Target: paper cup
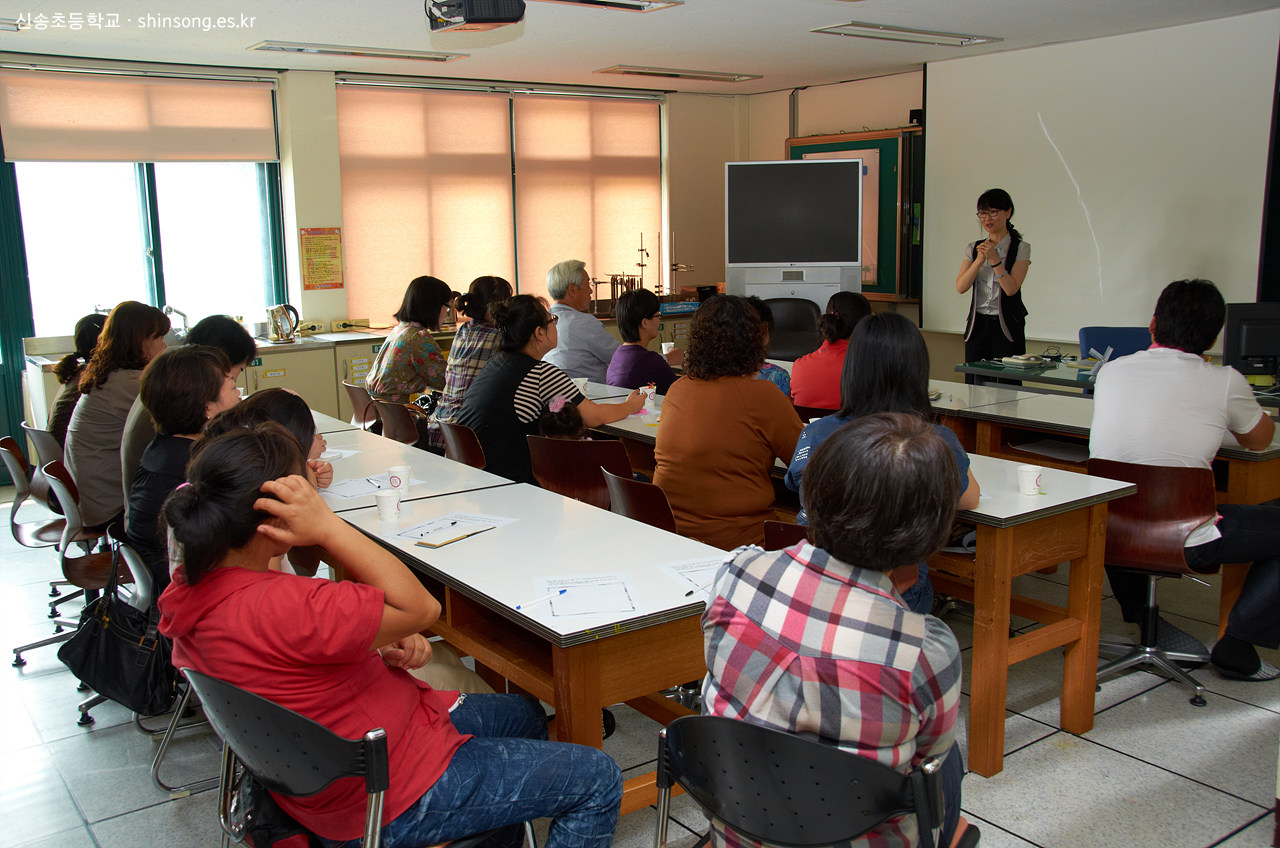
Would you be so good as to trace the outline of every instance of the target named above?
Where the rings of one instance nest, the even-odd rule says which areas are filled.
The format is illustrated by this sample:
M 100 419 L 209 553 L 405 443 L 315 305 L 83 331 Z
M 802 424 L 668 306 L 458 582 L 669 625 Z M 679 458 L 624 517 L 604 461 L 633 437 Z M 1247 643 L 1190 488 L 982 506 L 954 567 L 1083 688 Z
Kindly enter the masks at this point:
M 1040 493 L 1042 468 L 1037 465 L 1024 464 L 1017 467 L 1019 495 L 1035 495 Z
M 668 355 L 674 350 L 675 346 L 675 342 L 662 342 L 661 345 L 661 351 L 664 356 Z
M 381 490 L 375 493 L 375 499 L 378 511 L 380 521 L 393 521 L 397 519 L 399 514 L 400 492 L 391 488 L 390 490 Z
M 388 478 L 391 486 L 397 493 L 398 498 L 403 498 L 408 492 L 411 476 L 411 467 L 407 465 L 396 465 L 388 468 Z
M 579 392 L 585 394 L 586 386 L 588 378 L 575 377 L 571 379 L 574 385 Z

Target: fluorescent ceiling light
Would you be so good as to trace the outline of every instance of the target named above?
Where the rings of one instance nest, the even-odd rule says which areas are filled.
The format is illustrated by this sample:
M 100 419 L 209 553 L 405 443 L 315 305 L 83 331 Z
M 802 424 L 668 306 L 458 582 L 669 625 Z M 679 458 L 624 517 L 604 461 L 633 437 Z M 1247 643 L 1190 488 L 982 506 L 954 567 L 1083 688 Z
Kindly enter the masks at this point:
M 593 73 L 604 73 L 666 78 L 723 82 L 737 82 L 762 78 L 762 75 L 741 73 L 662 68 L 644 66 L 617 65 L 597 70 Z
M 270 41 L 263 41 L 246 49 L 299 54 L 346 56 L 365 58 L 395 59 L 434 62 L 447 62 L 468 57 L 470 54 L 407 50 L 340 45 Z
M 810 32 L 893 41 L 959 47 L 1002 41 L 998 37 L 921 30 L 861 22 L 849 22 L 849 23 L 814 29 Z
M 0 18 L 0 31 L 15 32 L 20 32 L 30 27 L 29 19 L 25 20 L 8 18 Z
M 648 12 L 660 10 L 684 4 L 684 0 L 540 0 L 543 2 L 560 3 L 560 4 L 640 12 Z

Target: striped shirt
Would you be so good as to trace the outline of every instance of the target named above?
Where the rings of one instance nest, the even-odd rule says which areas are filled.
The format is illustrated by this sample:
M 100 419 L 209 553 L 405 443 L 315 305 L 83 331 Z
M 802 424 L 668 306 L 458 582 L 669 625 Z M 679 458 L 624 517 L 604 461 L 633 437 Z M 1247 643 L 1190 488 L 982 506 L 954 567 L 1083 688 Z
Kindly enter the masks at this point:
M 736 550 L 719 569 L 703 624 L 708 675 L 703 684 L 703 712 L 727 716 L 790 732 L 872 758 L 905 772 L 932 755 L 943 756 L 953 744 L 961 687 L 961 663 L 956 638 L 941 620 L 909 612 L 886 573 L 849 566 L 804 541 L 785 551 L 765 552 L 753 546 Z M 892 818 L 853 844 L 881 848 L 915 845 L 917 832 L 914 816 Z M 759 845 L 712 821 L 717 846 Z
M 443 448 L 445 444 L 443 434 L 438 422 L 455 422 L 468 388 L 485 364 L 498 349 L 499 333 L 493 326 L 472 321 L 459 327 L 448 353 L 444 390 L 428 426 L 428 441 L 432 447 Z

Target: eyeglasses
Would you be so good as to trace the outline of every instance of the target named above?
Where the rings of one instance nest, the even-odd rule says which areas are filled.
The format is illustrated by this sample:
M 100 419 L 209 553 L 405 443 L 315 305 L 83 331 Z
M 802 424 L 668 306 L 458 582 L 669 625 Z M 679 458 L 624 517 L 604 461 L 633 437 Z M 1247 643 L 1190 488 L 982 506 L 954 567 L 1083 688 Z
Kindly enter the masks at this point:
M 980 219 L 994 219 L 1004 210 L 981 210 L 976 213 L 976 216 Z
M 542 326 L 545 327 L 555 325 L 558 321 L 558 315 L 549 314 L 546 321 L 543 322 Z

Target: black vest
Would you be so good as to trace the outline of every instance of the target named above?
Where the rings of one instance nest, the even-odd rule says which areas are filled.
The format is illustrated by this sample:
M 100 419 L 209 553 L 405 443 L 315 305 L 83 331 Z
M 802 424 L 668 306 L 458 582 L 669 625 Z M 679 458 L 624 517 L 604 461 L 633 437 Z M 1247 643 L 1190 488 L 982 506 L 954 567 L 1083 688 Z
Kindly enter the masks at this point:
M 514 481 L 538 485 L 531 471 L 531 461 L 526 436 L 538 434 L 537 418 L 527 424 L 518 421 L 514 404 L 515 393 L 521 382 L 537 364 L 537 360 L 523 353 L 499 352 L 488 361 L 469 387 L 456 420 L 474 430 L 485 454 L 485 470 Z

